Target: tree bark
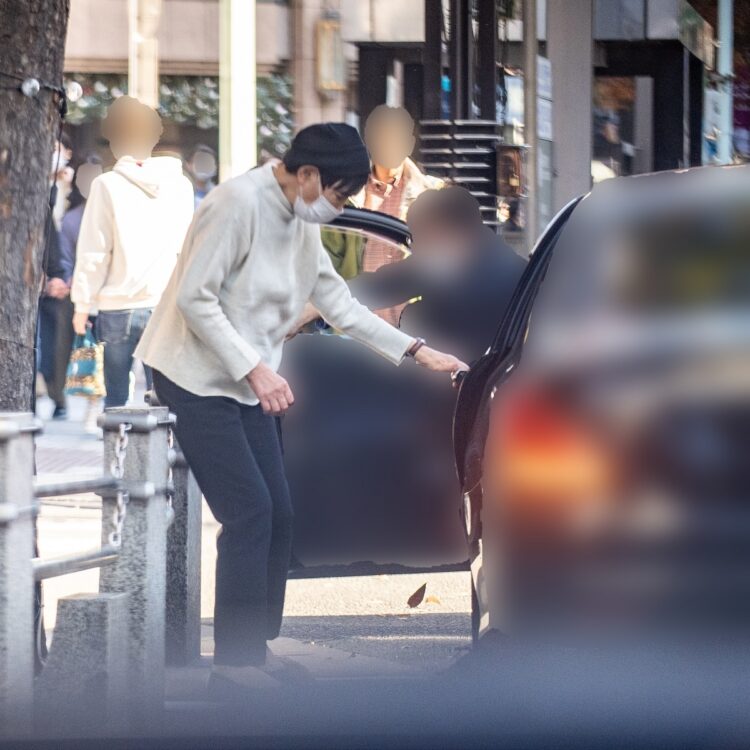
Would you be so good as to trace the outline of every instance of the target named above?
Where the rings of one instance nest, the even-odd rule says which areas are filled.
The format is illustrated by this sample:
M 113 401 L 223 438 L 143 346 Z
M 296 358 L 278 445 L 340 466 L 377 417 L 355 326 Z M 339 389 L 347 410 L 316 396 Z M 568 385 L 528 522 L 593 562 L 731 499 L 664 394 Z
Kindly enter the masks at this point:
M 29 411 L 32 405 L 37 311 L 43 272 L 44 237 L 49 201 L 49 172 L 54 142 L 60 127 L 59 94 L 43 88 L 36 97 L 27 97 L 19 90 L 20 82 L 11 77 L 32 78 L 56 86 L 62 86 L 64 48 L 70 0 L 0 0 L 0 411 Z

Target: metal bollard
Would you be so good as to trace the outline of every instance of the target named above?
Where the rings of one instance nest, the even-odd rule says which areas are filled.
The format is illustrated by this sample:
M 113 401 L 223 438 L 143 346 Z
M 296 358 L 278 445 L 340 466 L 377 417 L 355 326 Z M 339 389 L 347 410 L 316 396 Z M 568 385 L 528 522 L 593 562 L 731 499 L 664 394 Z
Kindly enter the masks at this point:
M 62 598 L 58 601 L 56 622 L 51 648 L 42 673 L 35 680 L 35 729 L 46 734 L 70 734 L 81 736 L 116 735 L 127 731 L 127 717 L 122 710 L 127 694 L 127 658 L 128 594 L 78 594 Z
M 201 540 L 202 522 L 201 493 L 194 478 L 176 444 L 170 455 L 173 466 L 173 477 L 174 491 L 173 498 L 174 520 L 168 532 L 166 615 L 166 652 L 168 664 L 183 666 L 196 660 L 200 657 L 201 634 L 200 608 L 201 604 Z
M 121 542 L 118 562 L 100 571 L 100 592 L 105 593 L 129 593 L 128 642 L 128 709 L 131 725 L 152 728 L 160 721 L 163 710 L 165 669 L 165 606 L 167 530 L 168 526 L 167 483 L 169 470 L 167 437 L 172 418 L 166 408 L 122 408 L 108 409 L 100 420 L 105 435 L 104 470 L 116 469 L 118 448 L 121 443 L 120 423 L 130 424 L 127 448 L 124 459 L 124 480 L 128 488 L 127 510 L 123 517 L 115 496 L 103 493 L 102 542 Z M 115 527 L 120 520 L 121 532 Z
M 0 735 L 7 737 L 29 734 L 32 728 L 33 708 L 34 649 L 33 577 L 34 535 L 33 518 L 35 510 L 33 488 L 34 460 L 34 435 L 40 428 L 40 422 L 31 413 L 0 413 Z
M 201 569 L 202 495 L 175 439 L 170 447 L 169 460 L 173 470 L 173 502 L 174 520 L 168 532 L 166 614 L 166 655 L 168 665 L 185 666 L 200 657 L 201 635 Z M 157 394 L 152 390 L 145 395 L 145 402 L 152 406 L 160 406 Z

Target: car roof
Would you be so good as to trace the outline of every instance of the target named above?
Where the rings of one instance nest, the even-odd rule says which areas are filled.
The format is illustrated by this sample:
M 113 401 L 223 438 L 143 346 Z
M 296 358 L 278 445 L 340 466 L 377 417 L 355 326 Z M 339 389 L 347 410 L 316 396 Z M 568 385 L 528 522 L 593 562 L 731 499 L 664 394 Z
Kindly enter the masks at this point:
M 637 214 L 641 216 L 692 204 L 699 201 L 702 206 L 714 204 L 723 205 L 728 199 L 746 202 L 750 205 L 750 164 L 745 165 L 708 166 L 615 178 L 598 183 L 584 198 L 573 213 L 574 217 L 583 215 L 587 217 Z

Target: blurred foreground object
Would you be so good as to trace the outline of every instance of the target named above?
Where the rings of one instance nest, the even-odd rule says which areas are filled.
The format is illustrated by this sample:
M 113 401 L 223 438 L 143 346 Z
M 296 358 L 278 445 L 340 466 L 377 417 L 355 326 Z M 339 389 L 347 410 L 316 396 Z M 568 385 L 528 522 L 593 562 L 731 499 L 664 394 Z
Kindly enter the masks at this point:
M 745 452 L 750 430 L 750 175 L 748 166 L 702 169 L 609 181 L 563 211 L 548 229 L 520 285 L 491 350 L 463 382 L 455 422 L 456 453 L 465 496 L 465 523 L 472 554 L 477 636 L 497 631 L 516 637 L 540 637 L 588 645 L 600 641 L 642 644 L 708 637 L 745 640 L 750 619 L 750 505 L 747 498 L 750 478 Z

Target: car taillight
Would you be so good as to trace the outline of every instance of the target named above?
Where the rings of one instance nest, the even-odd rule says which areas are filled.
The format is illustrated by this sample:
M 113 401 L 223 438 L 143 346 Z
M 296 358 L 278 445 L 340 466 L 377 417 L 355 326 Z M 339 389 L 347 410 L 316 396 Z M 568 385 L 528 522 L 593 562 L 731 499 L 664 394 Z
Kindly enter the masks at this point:
M 552 503 L 556 504 L 604 499 L 612 489 L 615 473 L 613 458 L 605 442 L 576 414 L 574 409 L 539 391 L 517 392 L 510 393 L 493 413 L 488 445 L 493 473 L 505 500 L 521 500 L 542 505 Z

